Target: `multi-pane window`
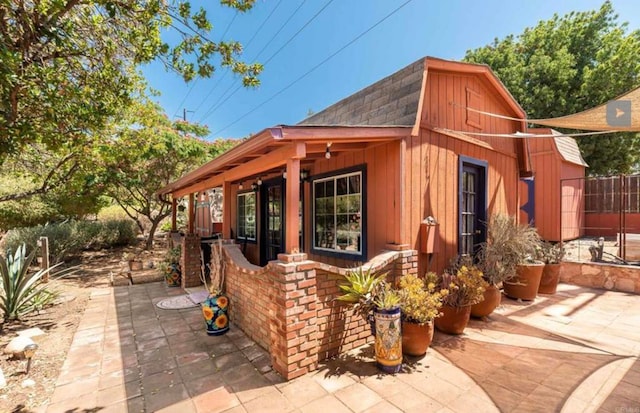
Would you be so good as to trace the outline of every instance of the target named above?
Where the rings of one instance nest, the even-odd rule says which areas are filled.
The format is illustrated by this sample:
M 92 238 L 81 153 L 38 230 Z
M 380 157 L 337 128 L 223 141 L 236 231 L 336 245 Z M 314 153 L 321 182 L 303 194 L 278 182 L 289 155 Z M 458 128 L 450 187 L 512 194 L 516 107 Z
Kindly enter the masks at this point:
M 314 240 L 314 249 L 319 250 L 332 251 L 349 254 L 359 255 L 363 253 L 362 249 L 363 229 L 362 224 L 363 204 L 362 181 L 362 171 L 313 180 L 314 220 L 315 235 Z
M 256 239 L 256 194 L 253 192 L 248 192 L 244 193 L 237 194 L 237 210 L 238 208 L 237 238 L 255 241 Z

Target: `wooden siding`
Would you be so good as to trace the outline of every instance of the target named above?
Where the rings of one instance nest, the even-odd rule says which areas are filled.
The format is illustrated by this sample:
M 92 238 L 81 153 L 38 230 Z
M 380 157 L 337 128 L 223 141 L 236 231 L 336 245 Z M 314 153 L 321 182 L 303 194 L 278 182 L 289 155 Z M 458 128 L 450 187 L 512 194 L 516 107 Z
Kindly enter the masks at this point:
M 317 160 L 311 168 L 311 175 L 327 173 L 354 166 L 365 164 L 367 169 L 367 186 L 366 190 L 367 212 L 367 256 L 363 261 L 367 261 L 385 249 L 386 244 L 400 243 L 399 235 L 400 209 L 400 142 L 393 142 L 370 147 L 362 150 L 342 153 L 328 160 L 324 159 Z M 305 231 L 304 250 L 308 252 L 313 241 L 311 188 L 310 184 L 305 184 Z M 309 254 L 309 259 L 315 260 L 340 267 L 353 267 L 357 261 L 313 254 Z
M 516 215 L 518 204 L 518 178 L 517 139 L 486 137 L 476 138 L 489 145 L 481 145 L 436 132 L 429 128 L 443 128 L 464 132 L 497 133 L 513 133 L 521 128 L 521 123 L 485 116 L 479 118 L 480 129 L 477 118 L 472 122 L 467 122 L 467 94 L 472 95 L 478 110 L 515 116 L 509 107 L 480 76 L 459 74 L 451 72 L 429 71 L 425 90 L 420 133 L 407 141 L 404 223 L 405 242 L 415 249 L 419 248 L 419 224 L 428 216 L 434 216 L 439 223 L 438 251 L 431 259 L 425 254 L 419 254 L 419 274 L 427 270 L 442 271 L 458 253 L 458 172 L 460 155 L 488 162 L 487 191 L 488 214 L 500 212 Z
M 584 233 L 584 182 L 579 179 L 584 178 L 584 166 L 564 161 L 558 151 L 553 138 L 531 138 L 528 142 L 532 160 L 532 168 L 535 175 L 535 221 L 534 225 L 542 238 L 548 241 L 560 241 L 562 236 L 563 240 L 575 239 Z M 576 180 L 560 182 L 564 179 L 575 179 Z

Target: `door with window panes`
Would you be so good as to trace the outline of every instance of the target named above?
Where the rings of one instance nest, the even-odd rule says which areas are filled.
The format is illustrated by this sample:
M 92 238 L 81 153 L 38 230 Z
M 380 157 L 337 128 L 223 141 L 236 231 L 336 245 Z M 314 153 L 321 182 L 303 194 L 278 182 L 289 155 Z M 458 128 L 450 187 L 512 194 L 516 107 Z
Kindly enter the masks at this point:
M 486 240 L 486 212 L 487 208 L 486 191 L 486 163 L 482 161 L 478 161 L 464 158 L 461 162 L 459 182 L 459 255 L 475 257 L 478 251 L 480 244 Z

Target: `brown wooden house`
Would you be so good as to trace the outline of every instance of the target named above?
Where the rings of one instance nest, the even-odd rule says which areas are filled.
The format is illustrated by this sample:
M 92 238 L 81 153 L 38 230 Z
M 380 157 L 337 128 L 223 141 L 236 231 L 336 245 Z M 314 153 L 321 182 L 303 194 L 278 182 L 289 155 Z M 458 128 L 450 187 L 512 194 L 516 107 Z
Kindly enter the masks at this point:
M 523 110 L 487 66 L 447 61 L 429 57 L 418 61 L 293 126 L 282 125 L 266 129 L 221 156 L 162 189 L 160 193 L 177 199 L 217 187 L 222 188 L 224 203 L 223 236 L 240 242 L 247 259 L 257 265 L 264 265 L 282 252 L 303 251 L 312 259 L 344 267 L 369 260 L 389 245 L 420 250 L 420 225 L 429 215 L 438 222 L 431 256 L 422 251 L 419 261 L 421 271 L 430 263 L 430 269 L 441 270 L 458 253 L 470 253 L 485 237 L 484 222 L 491 212 L 517 213 L 519 205 L 518 180 L 532 169 L 521 138 L 483 137 L 482 134 L 511 134 L 524 129 L 524 121 L 506 120 L 481 113 L 485 112 L 521 119 L 525 117 Z M 192 223 L 192 229 L 202 226 Z
M 171 198 L 175 207 L 179 198 L 188 197 L 188 232 L 182 240 L 183 286 L 199 285 L 200 259 L 200 235 L 214 231 L 210 224 L 196 221 L 196 201 L 213 188 L 222 191 L 222 237 L 227 240 L 225 256 L 227 264 L 226 291 L 231 301 L 231 318 L 245 333 L 270 352 L 275 369 L 289 379 L 315 369 L 318 361 L 361 345 L 371 339 L 368 327 L 335 300 L 345 270 L 363 263 L 371 269 L 389 271 L 392 276 L 443 270 L 457 254 L 471 254 L 486 237 L 485 223 L 490 213 L 502 212 L 517 216 L 520 205 L 519 180 L 533 176 L 525 140 L 512 134 L 525 131 L 525 113 L 487 66 L 449 61 L 428 57 L 417 61 L 295 125 L 281 125 L 265 129 L 239 145 L 160 190 L 160 197 Z

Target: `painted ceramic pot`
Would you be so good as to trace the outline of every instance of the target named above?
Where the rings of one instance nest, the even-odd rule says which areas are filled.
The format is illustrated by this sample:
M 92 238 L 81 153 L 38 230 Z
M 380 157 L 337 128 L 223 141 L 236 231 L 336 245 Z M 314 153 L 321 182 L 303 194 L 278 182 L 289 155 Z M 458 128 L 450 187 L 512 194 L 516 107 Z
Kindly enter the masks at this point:
M 396 373 L 400 371 L 402 367 L 402 340 L 400 312 L 400 306 L 393 309 L 378 309 L 374 310 L 375 324 L 376 328 L 375 341 L 375 353 L 377 366 L 384 372 L 392 373 Z
M 179 264 L 172 264 L 166 267 L 165 274 L 165 279 L 167 286 L 172 287 L 177 287 L 181 285 L 181 273 L 180 269 Z
M 229 299 L 224 295 L 210 295 L 201 305 L 208 335 L 224 335 L 229 329 L 229 320 L 227 314 Z

